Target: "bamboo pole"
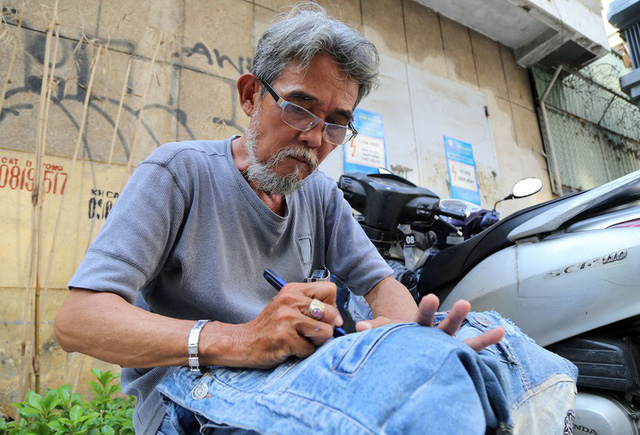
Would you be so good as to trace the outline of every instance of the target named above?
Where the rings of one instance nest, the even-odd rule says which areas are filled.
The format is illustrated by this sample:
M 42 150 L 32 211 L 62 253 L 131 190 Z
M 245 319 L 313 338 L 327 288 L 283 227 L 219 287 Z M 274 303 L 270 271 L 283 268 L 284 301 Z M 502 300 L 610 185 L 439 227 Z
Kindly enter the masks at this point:
M 133 142 L 130 150 L 130 154 L 125 174 L 125 179 L 122 187 L 123 187 L 131 173 L 131 169 L 134 156 L 142 126 L 142 120 L 147 97 L 149 92 L 153 76 L 157 56 L 161 45 L 164 43 L 162 33 L 156 45 L 155 50 L 150 63 L 147 75 L 140 108 L 138 115 L 136 128 L 135 130 Z
M 125 97 L 133 59 L 131 57 L 128 62 L 127 69 L 125 75 L 121 94 L 117 113 L 110 147 L 110 151 L 108 161 L 108 168 L 111 167 L 114 150 L 117 137 L 122 110 Z
M 74 380 L 72 387 L 72 392 L 77 392 L 77 390 L 79 383 L 80 378 L 82 374 L 84 363 L 86 359 L 86 355 L 82 354 L 79 355 L 80 360 Z
M 56 20 L 55 27 L 55 40 L 54 51 L 51 64 L 50 78 L 48 82 L 46 101 L 45 114 L 43 120 L 44 121 L 42 137 L 42 149 L 43 155 L 46 148 L 46 140 L 48 129 L 48 122 L 50 110 L 51 100 L 53 89 L 55 83 L 55 79 L 56 61 L 58 52 L 59 44 L 59 24 Z
M 41 320 L 43 317 L 43 309 L 45 297 L 48 289 L 48 272 L 45 281 L 44 287 L 41 291 L 40 283 L 42 251 L 44 250 L 43 245 L 43 225 L 44 213 L 42 209 L 39 214 L 40 239 L 38 243 L 39 248 L 36 291 L 35 290 L 34 311 L 34 343 L 33 347 L 34 357 L 35 392 L 39 393 L 41 389 Z M 45 101 L 46 105 L 43 120 L 40 149 L 41 157 L 42 162 L 45 155 L 49 116 L 53 89 L 55 84 L 55 75 L 56 63 L 59 45 L 59 23 L 56 16 L 55 21 L 55 40 L 54 51 L 51 63 L 51 68 L 47 85 L 47 93 Z M 45 192 L 40 191 L 41 195 L 40 204 L 40 209 L 43 205 Z
M 25 397 L 27 386 L 30 382 L 31 373 L 39 372 L 39 359 L 35 357 L 35 349 L 39 339 L 39 331 L 35 324 L 40 321 L 37 308 L 39 301 L 39 274 L 41 255 L 42 227 L 43 181 L 42 173 L 43 141 L 42 135 L 49 77 L 49 64 L 51 44 L 53 32 L 53 22 L 47 26 L 42 81 L 37 119 L 36 138 L 34 187 L 32 194 L 32 237 L 30 245 L 30 264 L 27 288 L 25 294 L 25 326 L 23 334 L 23 362 L 20 383 L 20 398 Z M 33 336 L 33 344 L 28 347 L 29 336 Z M 39 380 L 38 378 L 34 389 L 39 392 Z M 29 322 L 32 318 L 31 313 L 33 313 L 33 322 Z
M 37 252 L 36 282 L 34 300 L 34 318 L 33 367 L 35 382 L 35 393 L 41 393 L 41 326 L 42 312 L 41 306 L 42 296 L 41 282 L 44 227 L 44 201 L 46 193 L 43 188 L 44 182 L 44 174 L 42 167 L 44 161 L 46 146 L 46 136 L 51 94 L 54 78 L 56 61 L 59 39 L 58 0 L 55 1 L 52 21 L 49 27 L 51 31 L 46 47 L 45 62 L 47 63 L 48 75 L 43 77 L 42 87 L 46 87 L 46 94 L 43 101 L 41 96 L 38 123 L 39 139 L 38 143 L 39 153 L 39 165 L 42 176 L 38 178 L 39 184 L 37 203 L 38 211 L 38 233 Z M 53 58 L 49 57 L 53 29 L 56 29 L 56 39 Z
M 17 26 L 13 40 L 13 45 L 9 60 L 7 75 L 2 88 L 0 92 L 0 113 L 1 115 L 7 89 L 9 84 L 11 80 L 11 76 L 14 62 L 16 56 L 17 48 L 19 44 L 19 35 L 22 25 L 22 16 L 26 0 L 23 0 L 19 15 L 17 19 Z
M 73 175 L 79 152 L 82 143 L 94 81 L 101 55 L 107 47 L 99 46 L 98 51 L 92 62 L 91 67 L 90 78 L 87 87 L 80 124 L 79 125 L 73 157 L 67 178 L 67 186 L 69 186 Z M 49 259 L 45 278 L 44 289 L 45 293 L 48 289 L 55 255 L 56 243 L 60 226 L 62 213 L 67 195 L 65 190 L 61 196 L 57 212 L 49 255 Z
M 81 119 L 79 126 L 73 157 L 67 178 L 66 185 L 69 186 L 77 160 L 84 133 L 93 86 L 98 64 L 103 51 L 107 47 L 99 46 L 98 51 L 91 64 L 90 78 L 87 87 Z M 49 284 L 55 252 L 57 236 L 59 231 L 61 220 L 62 211 L 64 207 L 65 200 L 67 196 L 66 191 L 62 193 L 59 206 L 57 212 L 51 246 L 49 253 L 49 259 L 45 281 L 45 291 L 49 289 Z

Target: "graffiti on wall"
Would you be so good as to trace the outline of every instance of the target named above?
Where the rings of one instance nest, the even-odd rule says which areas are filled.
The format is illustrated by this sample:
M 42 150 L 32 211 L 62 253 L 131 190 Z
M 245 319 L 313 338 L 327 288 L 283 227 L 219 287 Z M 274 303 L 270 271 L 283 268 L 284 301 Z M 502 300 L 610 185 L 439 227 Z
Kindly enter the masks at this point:
M 60 38 L 59 49 L 55 64 L 56 75 L 53 79 L 53 89 L 51 93 L 51 109 L 60 111 L 78 131 L 81 118 L 78 103 L 83 106 L 90 77 L 92 49 L 88 44 L 80 44 L 75 40 Z M 26 113 L 38 110 L 38 102 L 42 84 L 42 72 L 45 59 L 46 36 L 38 32 L 24 31 L 25 54 L 22 78 L 16 80 L 14 70 L 0 115 L 0 130 L 9 117 L 19 117 Z M 143 108 L 135 107 L 125 101 L 122 105 L 122 116 L 117 129 L 116 155 L 121 153 L 127 161 L 130 157 L 132 141 L 122 130 L 121 126 L 134 121 L 140 114 L 141 109 L 145 112 L 141 126 L 156 146 L 175 138 L 161 138 L 153 128 L 153 111 L 160 111 L 170 115 L 184 131 L 187 136 L 182 139 L 195 139 L 194 133 L 189 125 L 188 113 L 180 107 L 174 98 L 169 97 L 166 103 L 147 103 Z M 235 58 L 218 48 L 211 49 L 202 43 L 196 43 L 192 46 L 183 48 L 180 52 L 174 53 L 174 57 L 187 56 L 200 56 L 206 59 L 207 64 L 221 68 L 228 68 L 240 74 L 249 70 L 251 63 L 251 58 L 239 55 Z M 115 116 L 105 106 L 119 107 L 121 100 L 105 94 L 101 94 L 94 88 L 89 105 L 89 120 L 93 123 L 105 122 L 112 128 L 116 128 Z M 234 97 L 230 99 L 232 105 L 230 118 L 211 116 L 211 123 L 233 128 L 239 133 L 243 133 L 244 129 L 239 122 L 235 81 L 204 71 L 195 71 L 222 83 Z M 137 48 L 134 42 L 124 39 L 110 39 L 108 43 L 109 50 L 119 53 L 135 53 Z M 139 75 L 147 73 L 135 70 L 140 63 L 133 62 L 131 72 L 127 79 L 126 94 L 131 96 Z M 91 144 L 83 137 L 83 152 L 90 161 L 95 159 Z M 17 24 L 10 19 L 16 16 L 17 11 L 3 7 L 2 13 L 8 24 Z M 185 65 L 172 64 L 176 72 Z M 30 28 L 29 23 L 24 19 L 24 28 Z M 88 41 L 94 38 L 90 35 L 86 35 Z

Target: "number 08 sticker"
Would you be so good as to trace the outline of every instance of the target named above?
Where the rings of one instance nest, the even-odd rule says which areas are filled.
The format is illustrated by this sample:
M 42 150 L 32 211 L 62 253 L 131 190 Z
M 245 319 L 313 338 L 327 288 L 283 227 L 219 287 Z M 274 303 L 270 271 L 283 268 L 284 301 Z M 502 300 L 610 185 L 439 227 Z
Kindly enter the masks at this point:
M 405 234 L 405 244 L 404 242 L 405 247 L 414 247 L 416 243 L 415 236 L 414 234 Z

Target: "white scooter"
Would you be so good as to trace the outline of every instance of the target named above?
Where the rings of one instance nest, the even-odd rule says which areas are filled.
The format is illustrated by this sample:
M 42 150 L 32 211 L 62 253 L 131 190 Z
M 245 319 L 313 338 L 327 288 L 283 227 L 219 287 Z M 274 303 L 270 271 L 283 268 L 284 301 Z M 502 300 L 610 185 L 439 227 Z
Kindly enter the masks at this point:
M 443 310 L 449 309 L 455 300 L 467 299 L 477 311 L 495 310 L 510 319 L 539 344 L 565 357 L 578 366 L 579 372 L 574 434 L 640 434 L 640 378 L 640 170 L 599 187 L 537 205 L 515 213 L 460 244 L 444 249 L 424 263 L 417 286 L 419 297 L 433 292 L 441 299 Z M 440 212 L 438 197 L 426 189 L 416 187 L 414 196 L 394 181 L 381 188 L 386 192 L 378 217 L 364 205 L 374 206 L 377 187 L 360 187 L 360 182 L 341 186 L 352 206 L 363 213 L 362 225 L 372 235 L 376 226 L 388 228 L 391 210 L 398 210 L 398 223 L 406 223 L 415 217 L 427 222 Z M 393 189 L 404 192 L 394 196 Z

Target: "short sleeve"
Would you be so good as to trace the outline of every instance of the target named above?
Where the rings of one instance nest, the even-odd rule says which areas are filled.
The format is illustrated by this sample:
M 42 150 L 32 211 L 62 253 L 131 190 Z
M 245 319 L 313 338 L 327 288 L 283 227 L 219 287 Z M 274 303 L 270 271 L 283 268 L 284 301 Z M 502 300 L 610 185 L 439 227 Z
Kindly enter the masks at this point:
M 79 267 L 69 283 L 69 287 L 85 288 L 98 291 L 108 291 L 118 294 L 131 303 L 135 300 L 138 291 L 160 271 L 170 252 L 182 222 L 186 207 L 186 195 L 178 183 L 178 178 L 166 165 L 151 161 L 144 161 L 133 174 L 110 213 L 104 226 L 90 247 Z

